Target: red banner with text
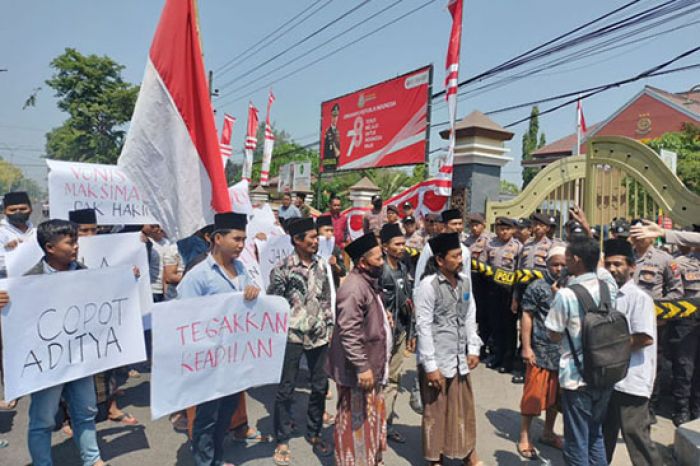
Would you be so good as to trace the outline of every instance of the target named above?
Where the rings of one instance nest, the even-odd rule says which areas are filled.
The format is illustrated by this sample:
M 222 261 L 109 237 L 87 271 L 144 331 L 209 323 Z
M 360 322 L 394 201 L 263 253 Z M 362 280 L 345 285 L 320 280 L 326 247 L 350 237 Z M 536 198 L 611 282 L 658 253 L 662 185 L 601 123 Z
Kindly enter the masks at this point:
M 432 72 L 432 66 L 428 66 L 390 80 L 322 103 L 321 110 L 321 172 L 417 164 L 424 163 L 428 144 L 428 118 Z

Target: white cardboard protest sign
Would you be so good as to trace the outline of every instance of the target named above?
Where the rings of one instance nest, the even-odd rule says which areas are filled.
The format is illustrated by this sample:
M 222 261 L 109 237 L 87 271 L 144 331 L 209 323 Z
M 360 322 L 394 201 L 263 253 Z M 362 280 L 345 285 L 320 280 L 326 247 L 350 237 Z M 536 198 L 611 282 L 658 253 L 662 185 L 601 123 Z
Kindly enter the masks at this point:
M 139 232 L 130 233 L 99 235 L 79 238 L 79 245 L 78 260 L 89 269 L 94 269 L 115 266 L 125 265 L 138 267 L 140 272 L 139 285 L 140 307 L 143 315 L 147 315 L 153 303 L 149 274 L 148 258 L 145 244 L 141 241 Z M 35 236 L 30 241 L 26 241 L 5 257 L 8 277 L 20 277 L 40 261 L 43 256 L 43 252 L 39 246 Z
M 153 308 L 153 360 L 151 382 L 151 411 L 153 420 L 185 408 L 261 385 L 279 383 L 287 339 L 289 308 L 287 301 L 281 297 L 261 295 L 255 301 L 244 301 L 242 293 L 224 293 L 189 299 L 181 299 L 155 304 Z
M 7 276 L 12 277 L 21 276 L 38 263 L 42 258 L 44 254 L 39 245 L 36 238 L 36 231 L 32 235 L 20 244 L 13 250 L 6 253 L 5 261 Z
M 79 245 L 78 260 L 90 269 L 96 269 L 117 266 L 123 266 L 138 267 L 140 274 L 138 281 L 139 289 L 139 299 L 140 309 L 143 316 L 148 315 L 153 304 L 152 290 L 150 282 L 148 257 L 145 243 L 141 241 L 139 232 L 99 235 L 79 238 Z
M 241 180 L 241 181 L 229 187 L 228 190 L 233 212 L 249 214 L 253 214 L 253 207 L 249 195 L 249 183 L 245 180 Z
M 329 238 L 324 237 L 319 235 L 318 239 L 319 243 L 318 251 L 318 255 L 323 258 L 327 259 L 332 256 L 335 244 L 335 240 L 333 237 Z
M 93 207 L 96 211 L 98 223 L 123 225 L 134 224 L 149 224 L 158 223 L 153 217 L 143 200 L 142 195 L 121 169 L 115 165 L 109 165 L 47 160 L 48 168 L 49 209 L 52 218 L 68 219 L 68 211 Z
M 35 276 L 8 278 L 1 286 L 9 292 L 10 302 L 2 312 L 2 329 L 5 399 L 11 400 L 36 391 L 114 368 L 142 361 L 146 358 L 142 324 L 139 308 L 138 285 L 130 267 L 112 267 L 99 270 L 83 270 Z
M 269 286 L 270 273 L 279 261 L 289 256 L 295 251 L 289 235 L 285 235 L 271 238 L 266 241 L 262 241 L 256 240 L 260 261 L 260 269 L 265 289 Z

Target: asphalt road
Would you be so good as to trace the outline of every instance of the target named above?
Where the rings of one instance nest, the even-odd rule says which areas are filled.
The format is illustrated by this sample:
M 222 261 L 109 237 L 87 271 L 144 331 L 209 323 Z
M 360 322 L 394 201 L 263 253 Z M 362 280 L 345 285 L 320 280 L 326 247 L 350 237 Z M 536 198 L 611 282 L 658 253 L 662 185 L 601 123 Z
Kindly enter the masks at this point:
M 98 438 L 104 459 L 112 466 L 193 465 L 186 436 L 173 430 L 167 418 L 151 422 L 149 408 L 149 389 L 148 374 L 142 374 L 141 378 L 129 380 L 124 387 L 126 393 L 119 400 L 120 406 L 138 418 L 141 424 L 136 426 L 126 426 L 110 421 L 98 423 Z M 519 425 L 519 408 L 522 386 L 510 384 L 510 377 L 479 366 L 473 374 L 473 382 L 477 411 L 477 450 L 482 460 L 488 465 L 548 464 L 563 465 L 561 451 L 536 443 L 541 458 L 536 461 L 526 461 L 519 456 L 516 449 Z M 402 390 L 397 403 L 399 416 L 395 424 L 408 441 L 404 444 L 390 443 L 385 458 L 386 465 L 425 465 L 421 453 L 420 417 L 409 408 L 409 391 Z M 0 466 L 22 466 L 30 463 L 26 445 L 28 397 L 19 401 L 17 411 L 0 413 L 0 437 L 10 441 L 9 447 L 0 450 Z M 272 406 L 276 387 L 268 386 L 249 391 L 248 410 L 250 422 L 264 433 L 272 433 Z M 274 444 L 245 445 L 229 439 L 226 444 L 226 459 L 238 465 L 271 465 Z M 74 442 L 59 431 L 52 438 L 54 463 L 58 466 L 80 465 L 79 459 Z M 301 436 L 291 440 L 292 465 L 308 465 L 333 464 L 332 458 L 320 460 Z M 673 443 L 674 427 L 668 418 L 659 417 L 659 423 L 652 428 L 652 437 L 662 450 L 664 457 L 672 464 L 669 445 Z M 303 381 L 307 373 L 301 372 L 294 411 L 298 424 L 304 426 L 305 408 L 308 392 Z M 621 438 L 612 465 L 631 465 Z M 415 364 L 407 358 L 407 368 L 403 381 L 404 387 L 409 387 L 415 376 Z M 538 439 L 543 427 L 542 418 L 533 424 L 533 438 Z M 332 439 L 332 426 L 323 431 L 327 439 Z M 328 411 L 334 412 L 335 399 L 327 403 Z M 555 430 L 559 433 L 563 432 L 560 417 Z

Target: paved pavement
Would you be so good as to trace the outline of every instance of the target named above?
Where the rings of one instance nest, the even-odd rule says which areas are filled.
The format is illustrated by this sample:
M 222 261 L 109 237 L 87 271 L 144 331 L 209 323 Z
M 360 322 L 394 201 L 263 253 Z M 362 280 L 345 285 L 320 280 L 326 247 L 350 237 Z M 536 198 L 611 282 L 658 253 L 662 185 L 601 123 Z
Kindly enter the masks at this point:
M 149 397 L 148 375 L 144 373 L 140 379 L 130 379 L 124 388 L 125 394 L 120 400 L 120 406 L 137 417 L 143 424 L 136 426 L 125 426 L 109 421 L 98 423 L 98 437 L 104 458 L 111 466 L 193 465 L 188 449 L 187 437 L 173 430 L 167 418 L 151 422 L 148 403 Z M 477 450 L 482 460 L 488 465 L 550 464 L 564 465 L 560 451 L 538 444 L 541 460 L 531 462 L 520 459 L 515 447 L 519 426 L 519 404 L 523 386 L 510 384 L 510 377 L 479 366 L 473 374 L 477 413 Z M 409 393 L 406 389 L 399 394 L 397 427 L 408 441 L 401 445 L 391 444 L 385 457 L 386 465 L 422 465 L 420 426 L 420 418 L 408 406 Z M 17 412 L 0 412 L 0 437 L 9 440 L 10 447 L 0 450 L 0 466 L 22 466 L 29 463 L 26 441 L 28 397 L 19 401 Z M 244 445 L 233 441 L 226 441 L 226 459 L 240 465 L 272 465 L 273 444 Z M 250 421 L 264 433 L 270 433 L 272 426 L 271 415 L 275 387 L 262 387 L 249 392 L 248 405 Z M 53 453 L 56 466 L 80 465 L 77 451 L 72 441 L 60 432 L 53 434 Z M 328 465 L 333 463 L 332 459 L 319 460 L 302 437 L 291 440 L 292 465 Z M 660 417 L 657 425 L 653 427 L 652 436 L 671 465 L 669 445 L 673 443 L 674 427 L 668 419 Z M 305 405 L 309 390 L 302 386 L 298 391 L 294 411 L 299 425 L 304 425 Z M 615 466 L 632 465 L 621 439 L 613 462 Z M 415 365 L 409 362 L 403 382 L 405 387 L 409 387 L 415 376 Z M 541 419 L 533 424 L 534 439 L 539 438 L 543 424 Z M 328 410 L 334 413 L 335 401 L 328 401 Z M 557 420 L 556 432 L 562 433 L 561 419 Z M 327 428 L 323 434 L 332 439 L 332 428 Z M 302 371 L 300 379 L 306 374 Z

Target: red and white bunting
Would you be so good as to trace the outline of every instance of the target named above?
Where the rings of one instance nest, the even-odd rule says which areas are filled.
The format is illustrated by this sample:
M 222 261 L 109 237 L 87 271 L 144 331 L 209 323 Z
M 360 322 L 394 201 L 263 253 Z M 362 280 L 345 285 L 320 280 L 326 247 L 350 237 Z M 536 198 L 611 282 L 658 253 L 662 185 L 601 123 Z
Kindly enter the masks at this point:
M 406 202 L 410 202 L 415 207 L 415 215 L 423 219 L 427 214 L 440 212 L 446 207 L 447 201 L 447 197 L 437 194 L 438 188 L 440 184 L 438 179 L 430 179 L 418 183 L 391 197 L 383 203 L 385 207 L 389 205 L 399 206 Z M 347 218 L 348 232 L 351 238 L 355 239 L 363 235 L 363 218 L 366 212 L 370 210 L 369 206 L 365 207 L 353 207 L 348 209 L 343 212 Z
M 243 173 L 242 178 L 250 182 L 252 178 L 253 154 L 256 148 L 257 144 L 258 112 L 257 108 L 250 101 L 249 106 L 248 117 L 247 132 L 244 147 L 245 160 L 243 166 Z
M 270 121 L 270 115 L 271 107 L 276 98 L 270 89 L 267 109 L 265 131 L 265 137 L 260 181 L 262 186 L 267 186 L 269 182 L 269 172 L 271 163 L 271 159 L 274 146 L 274 140 L 275 140 Z
M 220 148 L 223 166 L 226 167 L 226 163 L 232 154 L 232 146 L 231 142 L 233 129 L 236 119 L 236 118 L 228 114 L 224 114 L 224 120 L 221 135 L 220 144 Z
M 463 0 L 450 0 L 448 4 L 448 8 L 453 20 L 447 54 L 446 63 L 446 76 L 445 80 L 446 98 L 448 105 L 448 112 L 450 129 L 447 153 L 444 159 L 438 168 L 437 179 L 438 183 L 437 188 L 439 195 L 448 196 L 451 194 L 454 153 L 455 147 L 455 130 L 458 84 L 458 76 L 460 57 L 461 36 L 462 30 L 462 14 Z

